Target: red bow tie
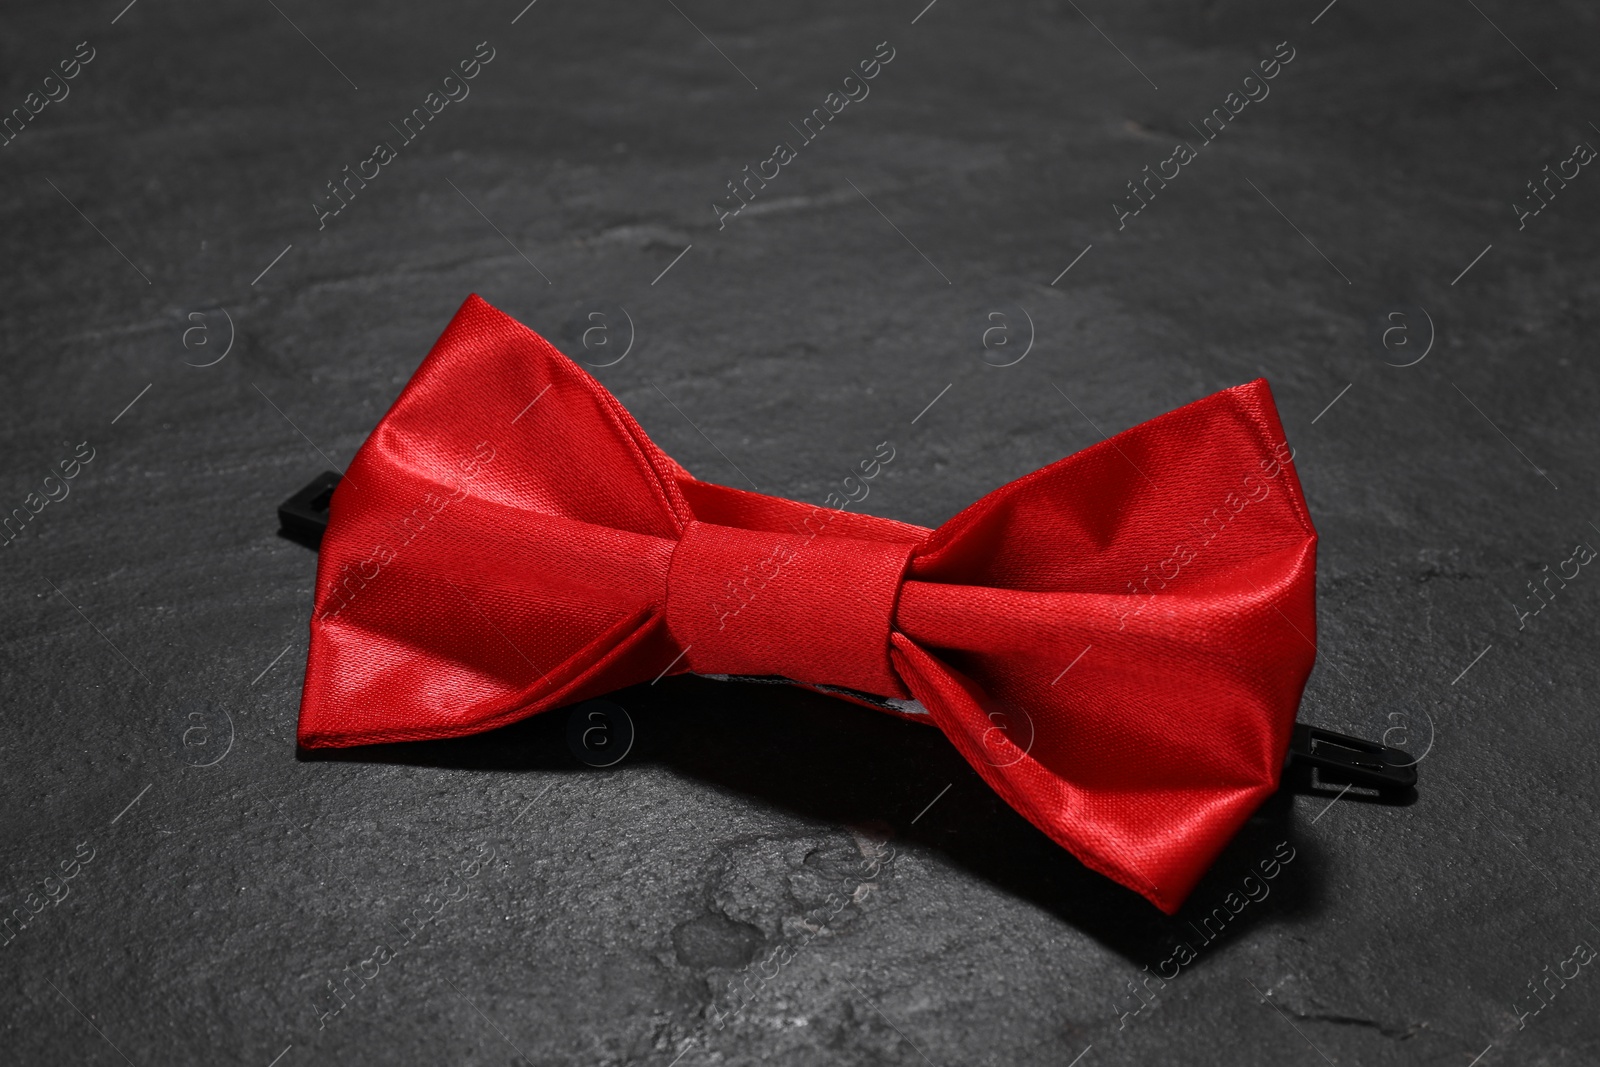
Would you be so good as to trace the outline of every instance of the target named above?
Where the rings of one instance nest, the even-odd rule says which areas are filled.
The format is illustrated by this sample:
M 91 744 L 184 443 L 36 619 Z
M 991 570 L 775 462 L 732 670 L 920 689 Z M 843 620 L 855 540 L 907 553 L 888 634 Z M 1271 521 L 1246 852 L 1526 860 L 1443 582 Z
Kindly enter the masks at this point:
M 298 739 L 307 748 L 439 738 L 476 733 L 671 673 L 778 676 L 938 726 L 1006 802 L 1087 865 L 1174 912 L 1227 841 L 1279 782 L 1302 689 L 1314 661 L 1314 532 L 1267 383 L 1261 380 L 1223 391 L 1138 426 L 994 491 L 936 529 L 699 482 L 654 445 L 613 395 L 540 336 L 471 296 L 357 456 L 334 495 L 320 562 Z M 869 478 L 893 452 L 886 444 L 861 470 Z

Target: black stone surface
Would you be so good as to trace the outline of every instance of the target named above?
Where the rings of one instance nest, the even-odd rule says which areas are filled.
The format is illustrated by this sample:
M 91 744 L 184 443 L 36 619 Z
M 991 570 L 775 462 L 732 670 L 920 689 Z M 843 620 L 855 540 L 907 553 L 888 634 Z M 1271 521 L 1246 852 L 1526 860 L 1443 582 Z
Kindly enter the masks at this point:
M 1597 576 L 1582 568 L 1536 616 L 1529 586 L 1599 539 L 1595 352 L 1598 175 L 1572 160 L 1576 143 L 1599 144 L 1594 7 L 1476 2 L 1305 2 L 729 3 L 200 4 L 97 2 L 9 7 L 0 17 L 3 110 L 57 93 L 0 152 L 2 510 L 21 507 L 84 441 L 93 458 L 0 552 L 4 688 L 1 1048 L 6 1063 L 475 1064 L 1588 1064 L 1600 1062 L 1600 980 L 1573 947 L 1600 944 L 1594 886 Z M 999 802 L 936 732 L 802 692 L 688 679 L 621 694 L 638 734 L 627 759 L 600 769 L 573 758 L 562 712 L 484 737 L 308 758 L 293 746 L 315 556 L 276 532 L 275 506 L 319 470 L 348 461 L 465 296 L 474 290 L 586 360 L 664 447 L 702 477 L 817 501 L 882 439 L 898 451 L 863 508 L 931 525 L 1007 480 L 1206 393 L 1264 374 L 1273 384 L 1321 538 L 1319 658 L 1300 717 L 1425 753 L 1417 802 L 1402 808 L 1287 791 L 1261 811 L 1175 920 L 1079 866 Z M 724 229 L 710 205 L 885 40 L 893 62 Z M 322 230 L 312 204 L 484 40 L 495 58 Z M 1283 43 L 1294 59 L 1206 145 L 1195 127 Z M 1210 944 L 1194 929 L 1274 853 L 1294 857 Z M 1197 156 L 1120 228 L 1115 203 L 1183 139 Z M 1184 940 L 1196 956 L 1146 1002 L 1128 988 Z M 1577 172 L 1518 224 L 1548 166 Z M 94 56 L 68 83 L 42 81 L 84 41 Z

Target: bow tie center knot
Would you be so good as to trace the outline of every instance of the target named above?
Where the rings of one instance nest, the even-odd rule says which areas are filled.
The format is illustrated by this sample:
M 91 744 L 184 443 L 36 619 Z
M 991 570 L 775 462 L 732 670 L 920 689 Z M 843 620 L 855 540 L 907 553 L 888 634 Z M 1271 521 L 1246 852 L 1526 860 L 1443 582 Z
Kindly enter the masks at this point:
M 889 661 L 889 635 L 898 593 L 914 544 L 831 537 L 806 531 L 783 534 L 690 521 L 676 546 L 669 570 L 666 609 L 667 627 L 684 652 L 690 669 L 699 674 L 776 675 L 811 684 L 838 686 L 890 697 L 910 696 Z

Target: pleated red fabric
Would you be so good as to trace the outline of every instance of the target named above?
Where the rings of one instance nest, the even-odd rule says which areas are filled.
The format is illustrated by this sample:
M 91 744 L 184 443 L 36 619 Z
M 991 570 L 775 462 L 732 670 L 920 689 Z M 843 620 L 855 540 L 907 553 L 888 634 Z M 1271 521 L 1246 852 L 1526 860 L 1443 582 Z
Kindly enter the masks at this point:
M 1128 430 L 990 493 L 935 530 L 700 482 L 655 446 L 609 391 L 534 332 L 471 296 L 351 464 L 334 495 L 320 558 L 298 740 L 311 748 L 470 735 L 670 673 L 778 676 L 937 726 L 1006 802 L 1084 863 L 1173 913 L 1240 825 L 1277 786 L 1315 646 L 1315 535 L 1267 383 L 1262 379 L 1220 392 Z

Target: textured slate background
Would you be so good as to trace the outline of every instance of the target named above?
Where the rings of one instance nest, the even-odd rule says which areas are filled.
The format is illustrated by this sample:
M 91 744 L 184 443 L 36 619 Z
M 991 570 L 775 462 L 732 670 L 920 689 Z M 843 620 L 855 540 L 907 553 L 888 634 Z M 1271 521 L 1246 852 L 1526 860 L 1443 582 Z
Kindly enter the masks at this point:
M 1529 582 L 1599 537 L 1594 360 L 1598 178 L 1585 169 L 1519 232 L 1513 203 L 1595 129 L 1597 13 L 1583 4 L 1037 0 L 1009 5 L 640 3 L 232 4 L 96 1 L 0 13 L 6 111 L 87 38 L 96 56 L 0 155 L 4 287 L 0 507 L 18 508 L 80 441 L 95 458 L 0 554 L 5 912 L 41 907 L 0 951 L 0 1047 L 17 1063 L 905 1064 L 1232 1063 L 1580 1064 L 1600 1061 L 1600 981 L 1585 967 L 1536 1015 L 1528 986 L 1599 937 L 1593 883 L 1596 579 L 1585 570 L 1519 630 Z M 1004 481 L 1201 395 L 1263 374 L 1272 381 L 1320 533 L 1320 653 L 1301 718 L 1425 751 L 1419 800 L 1407 808 L 1285 793 L 1265 808 L 1173 921 L 1081 867 L 1003 807 L 935 732 L 807 694 L 683 679 L 625 695 L 639 741 L 623 764 L 591 770 L 568 752 L 562 713 L 481 738 L 308 760 L 292 744 L 315 557 L 276 533 L 274 505 L 321 468 L 347 462 L 465 296 L 473 290 L 596 365 L 633 343 L 626 359 L 596 372 L 664 447 L 702 477 L 817 501 L 884 438 L 899 451 L 863 508 L 932 525 Z M 886 39 L 896 58 L 750 208 L 719 232 L 709 203 Z M 320 232 L 311 202 L 485 39 L 496 52 L 470 90 Z M 1285 40 L 1296 58 L 1120 233 L 1111 204 Z M 1282 840 L 1296 852 L 1271 889 L 1138 1014 L 1126 982 L 1155 965 Z M 374 976 L 337 1016 L 326 985 L 348 969 Z M 1375 345 L 1373 323 L 1395 309 L 1404 330 Z M 754 999 L 720 1029 L 732 982 Z M 410 942 L 397 926 L 417 909 L 433 917 Z M 582 342 L 597 309 L 615 332 Z

